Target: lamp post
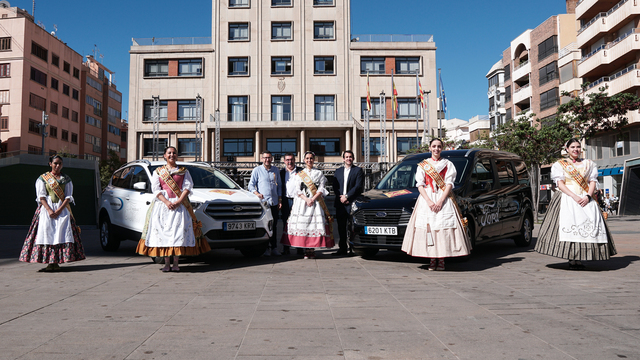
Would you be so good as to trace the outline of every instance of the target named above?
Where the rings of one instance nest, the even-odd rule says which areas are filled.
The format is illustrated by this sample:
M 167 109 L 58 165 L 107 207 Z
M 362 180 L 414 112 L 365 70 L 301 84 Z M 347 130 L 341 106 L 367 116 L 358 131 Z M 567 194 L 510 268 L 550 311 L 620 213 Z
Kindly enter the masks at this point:
M 430 123 L 429 102 L 429 95 L 431 92 L 431 90 L 427 90 L 423 92 L 426 96 L 426 105 L 425 109 L 426 117 L 427 120 L 425 124 L 424 117 L 424 113 L 423 116 L 423 144 L 427 142 L 427 128 L 430 136 L 431 129 L 430 128 Z
M 386 158 L 386 111 L 385 94 L 383 89 L 380 94 L 380 162 L 385 162 Z

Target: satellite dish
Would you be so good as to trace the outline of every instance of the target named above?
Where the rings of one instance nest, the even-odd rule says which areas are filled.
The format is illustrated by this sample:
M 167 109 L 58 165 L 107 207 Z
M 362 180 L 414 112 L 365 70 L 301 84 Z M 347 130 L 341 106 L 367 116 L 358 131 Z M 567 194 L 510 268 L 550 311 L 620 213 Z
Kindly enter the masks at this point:
M 10 3 L 8 1 L 4 0 L 0 1 L 0 7 L 3 8 L 10 8 Z

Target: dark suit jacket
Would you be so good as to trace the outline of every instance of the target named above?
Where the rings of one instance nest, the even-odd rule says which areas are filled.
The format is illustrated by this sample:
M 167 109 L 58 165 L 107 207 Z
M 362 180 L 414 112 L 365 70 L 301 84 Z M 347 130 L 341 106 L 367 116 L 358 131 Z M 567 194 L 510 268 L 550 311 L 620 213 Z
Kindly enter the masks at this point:
M 287 172 L 286 167 L 282 169 L 280 169 L 280 178 L 282 182 L 282 188 L 281 192 L 282 202 L 281 213 L 284 214 L 289 214 L 290 212 L 289 204 L 287 200 L 286 193 L 287 192 L 286 187 L 285 178 L 286 170 Z M 296 166 L 296 173 L 303 170 L 301 167 Z
M 349 203 L 347 206 L 351 206 L 351 204 L 358 196 L 362 194 L 364 187 L 364 174 L 362 169 L 354 165 L 353 165 L 349 173 L 348 179 L 346 179 L 347 189 L 347 194 L 343 193 L 345 181 L 344 176 L 344 166 L 338 168 L 335 172 L 333 180 L 333 190 L 335 194 L 335 200 L 334 205 L 337 211 L 339 211 L 343 209 L 348 212 L 345 207 L 345 205 L 340 202 L 340 195 L 346 195 L 348 199 Z

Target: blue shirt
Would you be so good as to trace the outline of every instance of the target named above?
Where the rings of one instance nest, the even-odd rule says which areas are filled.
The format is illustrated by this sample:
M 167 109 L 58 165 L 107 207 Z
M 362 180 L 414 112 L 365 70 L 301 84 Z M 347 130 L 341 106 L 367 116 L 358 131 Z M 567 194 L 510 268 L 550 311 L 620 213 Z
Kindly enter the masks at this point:
M 248 187 L 250 192 L 256 192 L 256 191 L 264 196 L 264 200 L 271 206 L 277 206 L 279 202 L 278 199 L 282 186 L 278 167 L 272 166 L 267 170 L 263 164 L 253 169 Z

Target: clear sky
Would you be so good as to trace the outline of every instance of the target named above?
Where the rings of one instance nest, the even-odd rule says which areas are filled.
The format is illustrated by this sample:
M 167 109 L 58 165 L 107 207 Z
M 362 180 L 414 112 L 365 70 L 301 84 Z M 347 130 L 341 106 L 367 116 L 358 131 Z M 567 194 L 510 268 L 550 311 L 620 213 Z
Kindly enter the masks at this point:
M 494 63 L 498 61 L 512 40 L 526 30 L 534 28 L 551 16 L 567 12 L 565 0 L 496 0 L 492 1 L 466 0 L 397 0 L 393 1 L 371 0 L 351 0 L 351 30 L 353 34 L 432 34 L 437 47 L 436 57 L 437 67 L 441 68 L 449 116 L 467 120 L 475 115 L 488 114 L 487 83 L 486 74 Z M 128 110 L 129 51 L 132 38 L 173 37 L 211 37 L 211 0 L 170 1 L 164 0 L 130 0 L 94 1 L 78 0 L 50 1 L 37 0 L 34 19 L 41 22 L 50 33 L 57 24 L 57 36 L 81 55 L 93 54 L 95 44 L 102 56 L 102 63 L 114 72 L 117 87 L 123 94 L 122 115 L 126 119 Z M 31 13 L 32 1 L 10 0 L 11 5 L 26 9 Z

